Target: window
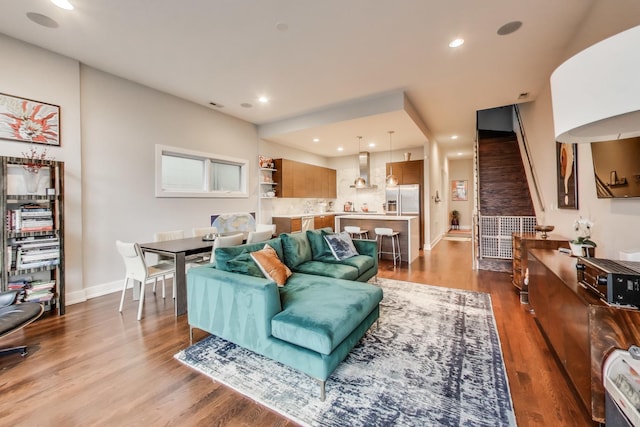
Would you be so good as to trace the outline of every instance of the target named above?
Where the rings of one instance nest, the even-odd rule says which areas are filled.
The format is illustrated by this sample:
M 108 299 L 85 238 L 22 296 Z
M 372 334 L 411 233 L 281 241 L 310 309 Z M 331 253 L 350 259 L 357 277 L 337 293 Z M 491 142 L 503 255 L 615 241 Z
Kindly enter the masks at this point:
M 248 164 L 247 160 L 188 150 L 180 148 L 161 145 L 156 145 L 156 197 L 224 197 L 233 198 L 248 197 L 247 188 L 247 179 Z

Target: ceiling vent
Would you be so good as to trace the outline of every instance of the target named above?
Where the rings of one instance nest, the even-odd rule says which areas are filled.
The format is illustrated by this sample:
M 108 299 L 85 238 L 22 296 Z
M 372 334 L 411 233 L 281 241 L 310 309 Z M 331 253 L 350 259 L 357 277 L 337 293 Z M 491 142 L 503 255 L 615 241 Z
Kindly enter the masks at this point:
M 373 189 L 377 188 L 377 185 L 371 185 L 370 160 L 370 153 L 365 151 L 358 154 L 359 166 L 359 176 L 364 179 L 366 184 L 362 187 L 354 185 L 351 185 L 350 188 L 363 189 Z

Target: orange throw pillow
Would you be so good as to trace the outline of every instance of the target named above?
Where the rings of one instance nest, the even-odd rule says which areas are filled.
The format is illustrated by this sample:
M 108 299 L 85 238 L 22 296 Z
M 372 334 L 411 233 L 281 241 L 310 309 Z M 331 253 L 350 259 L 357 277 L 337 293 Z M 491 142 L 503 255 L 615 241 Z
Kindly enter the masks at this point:
M 288 267 L 280 261 L 276 252 L 272 247 L 266 244 L 262 250 L 253 252 L 250 254 L 252 258 L 256 263 L 266 278 L 273 280 L 279 287 L 283 287 L 288 279 L 292 274 L 292 273 Z

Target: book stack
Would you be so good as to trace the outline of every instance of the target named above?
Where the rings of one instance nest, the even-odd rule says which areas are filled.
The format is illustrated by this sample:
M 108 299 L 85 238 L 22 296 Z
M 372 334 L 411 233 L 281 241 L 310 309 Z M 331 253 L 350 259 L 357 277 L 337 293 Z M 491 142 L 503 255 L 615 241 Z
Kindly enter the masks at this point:
M 18 299 L 19 302 L 41 302 L 45 303 L 51 301 L 54 296 L 56 281 L 51 279 L 39 280 L 35 280 L 29 276 L 24 276 L 20 277 L 17 277 L 8 283 L 7 288 L 9 290 L 14 290 L 19 292 Z
M 60 239 L 56 236 L 44 236 L 40 237 L 27 237 L 14 239 L 11 245 L 11 253 L 7 254 L 9 258 L 7 264 L 11 269 L 24 270 L 56 265 L 60 264 Z
M 50 208 L 37 204 L 24 204 L 19 209 L 7 210 L 7 220 L 6 222 L 8 231 L 22 232 L 51 231 L 53 230 L 53 220 L 52 211 Z

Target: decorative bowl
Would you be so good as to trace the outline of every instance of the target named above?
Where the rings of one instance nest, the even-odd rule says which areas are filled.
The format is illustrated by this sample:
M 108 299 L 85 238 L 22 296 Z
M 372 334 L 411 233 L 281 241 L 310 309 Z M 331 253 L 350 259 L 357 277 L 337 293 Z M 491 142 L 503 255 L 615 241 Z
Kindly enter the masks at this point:
M 553 231 L 555 227 L 552 225 L 537 225 L 533 228 L 538 232 L 541 232 L 541 236 L 542 238 L 546 238 L 548 237 L 547 233 Z

